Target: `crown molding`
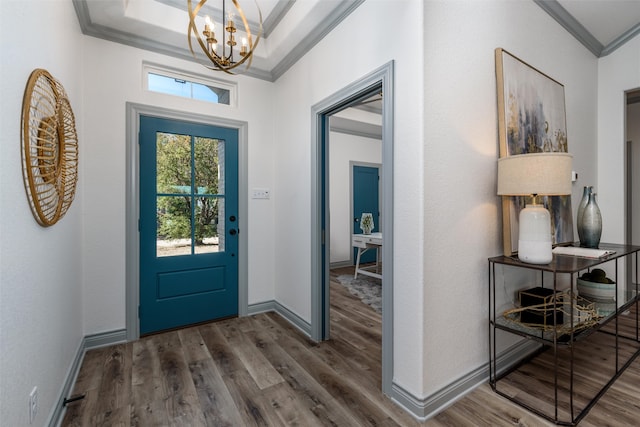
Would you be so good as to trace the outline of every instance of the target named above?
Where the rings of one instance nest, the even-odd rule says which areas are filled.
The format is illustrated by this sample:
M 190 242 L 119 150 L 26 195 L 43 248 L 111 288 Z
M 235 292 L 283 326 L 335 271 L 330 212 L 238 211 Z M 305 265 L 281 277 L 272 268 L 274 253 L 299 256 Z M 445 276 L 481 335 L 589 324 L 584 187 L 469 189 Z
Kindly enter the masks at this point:
M 594 36 L 563 7 L 555 0 L 532 0 L 553 18 L 597 57 L 600 57 L 604 47 Z
M 634 26 L 608 44 L 602 51 L 600 56 L 604 56 L 608 55 L 632 39 L 640 33 L 640 22 Z
M 639 34 L 640 34 L 640 22 L 605 46 L 600 42 L 556 0 L 532 0 L 553 18 L 598 58 L 608 55 Z

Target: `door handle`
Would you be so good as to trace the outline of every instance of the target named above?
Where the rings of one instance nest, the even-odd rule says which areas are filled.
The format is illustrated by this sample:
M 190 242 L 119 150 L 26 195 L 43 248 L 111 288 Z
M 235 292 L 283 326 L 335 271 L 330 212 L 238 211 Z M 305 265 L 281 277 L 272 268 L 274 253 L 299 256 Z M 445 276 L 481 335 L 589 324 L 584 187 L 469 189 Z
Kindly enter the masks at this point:
M 354 220 L 356 223 L 359 222 L 360 219 L 358 218 L 354 218 Z
M 237 230 L 235 229 L 230 229 L 229 232 L 229 234 L 233 236 L 237 234 Z

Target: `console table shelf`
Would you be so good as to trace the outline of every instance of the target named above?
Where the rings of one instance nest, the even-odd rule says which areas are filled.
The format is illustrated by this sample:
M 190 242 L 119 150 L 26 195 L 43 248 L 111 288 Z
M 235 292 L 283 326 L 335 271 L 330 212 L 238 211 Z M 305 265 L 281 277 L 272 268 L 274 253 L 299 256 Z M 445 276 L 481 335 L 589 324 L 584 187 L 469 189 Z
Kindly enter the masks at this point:
M 600 248 L 615 252 L 605 257 L 596 259 L 554 254 L 552 262 L 544 265 L 526 264 L 514 257 L 502 256 L 489 258 L 489 325 L 490 353 L 489 357 L 490 385 L 495 392 L 539 415 L 559 425 L 577 425 L 598 400 L 640 353 L 640 317 L 638 291 L 638 254 L 640 246 L 601 244 Z M 575 283 L 579 274 L 607 263 L 615 269 L 615 309 L 613 313 L 588 323 L 579 324 L 572 308 L 561 324 L 545 328 L 530 327 L 508 319 L 496 309 L 496 268 L 503 269 L 501 280 L 506 281 L 505 269 L 526 269 L 540 272 L 538 286 L 553 289 L 554 293 L 559 291 L 560 276 L 565 275 L 569 279 L 562 282 L 571 286 L 571 294 L 575 294 Z M 520 357 L 498 355 L 497 343 L 508 335 L 514 335 L 526 338 L 528 343 L 532 343 L 531 351 Z M 561 308 L 562 302 L 554 303 L 549 308 L 554 311 Z M 507 283 L 503 283 L 498 291 L 506 290 Z

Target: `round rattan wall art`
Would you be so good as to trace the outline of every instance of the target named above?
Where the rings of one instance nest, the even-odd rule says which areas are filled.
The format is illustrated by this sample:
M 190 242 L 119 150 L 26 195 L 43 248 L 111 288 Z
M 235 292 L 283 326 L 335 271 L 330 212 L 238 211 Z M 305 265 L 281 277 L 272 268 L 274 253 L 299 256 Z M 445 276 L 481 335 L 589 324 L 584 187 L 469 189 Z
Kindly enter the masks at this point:
M 54 224 L 64 216 L 73 201 L 76 189 L 78 162 L 78 143 L 74 115 L 63 86 L 44 69 L 36 69 L 31 73 L 24 94 L 22 114 L 22 167 L 25 187 L 33 215 L 39 224 L 46 227 Z

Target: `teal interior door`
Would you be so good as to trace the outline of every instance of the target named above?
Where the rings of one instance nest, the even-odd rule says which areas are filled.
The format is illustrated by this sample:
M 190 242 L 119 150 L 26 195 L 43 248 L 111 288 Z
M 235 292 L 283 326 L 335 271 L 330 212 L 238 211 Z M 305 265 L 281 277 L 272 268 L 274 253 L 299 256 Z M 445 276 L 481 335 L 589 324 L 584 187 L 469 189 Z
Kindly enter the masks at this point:
M 238 137 L 237 130 L 152 117 L 141 116 L 139 140 L 140 148 L 140 305 L 139 309 L 140 335 L 238 314 Z
M 360 227 L 360 220 L 363 212 L 373 213 L 374 225 L 372 232 L 380 232 L 379 201 L 379 170 L 377 167 L 353 166 L 353 211 L 354 215 L 353 222 L 353 234 L 360 234 L 363 232 Z M 361 263 L 376 262 L 376 251 L 369 250 L 361 255 Z M 353 248 L 353 254 L 354 266 L 357 254 L 357 249 Z

